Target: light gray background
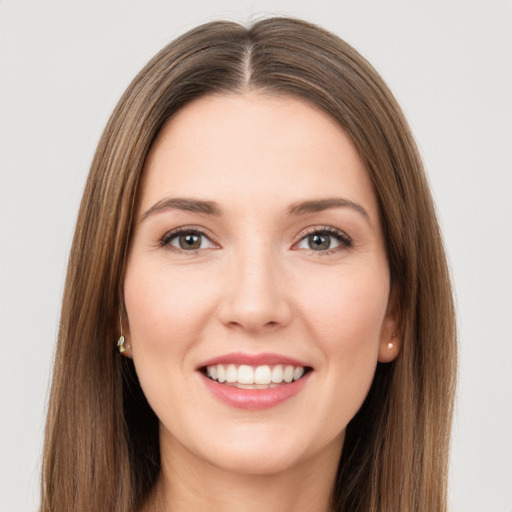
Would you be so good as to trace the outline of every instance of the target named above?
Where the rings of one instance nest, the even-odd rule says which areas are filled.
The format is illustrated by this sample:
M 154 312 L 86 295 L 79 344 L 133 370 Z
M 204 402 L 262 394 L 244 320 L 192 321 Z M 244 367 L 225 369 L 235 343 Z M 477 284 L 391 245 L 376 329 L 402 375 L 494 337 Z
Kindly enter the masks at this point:
M 197 24 L 221 17 L 244 21 L 272 13 L 298 16 L 322 25 L 346 39 L 376 66 L 401 102 L 422 151 L 439 211 L 456 290 L 460 333 L 460 378 L 451 462 L 450 501 L 453 512 L 512 512 L 512 286 L 511 195 L 512 87 L 511 2 L 506 0 L 456 1 L 245 1 L 53 1 L 0 1 L 0 151 L 0 223 L 1 244 L 0 261 L 0 512 L 26 512 L 36 510 L 45 408 L 67 256 L 80 197 L 96 143 L 112 109 L 129 81 L 149 58 L 174 37 Z

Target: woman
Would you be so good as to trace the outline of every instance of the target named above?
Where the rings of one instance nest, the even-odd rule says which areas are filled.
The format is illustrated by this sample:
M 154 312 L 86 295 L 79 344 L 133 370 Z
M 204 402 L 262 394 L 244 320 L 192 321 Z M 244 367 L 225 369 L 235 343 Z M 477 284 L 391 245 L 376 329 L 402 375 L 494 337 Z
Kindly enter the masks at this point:
M 221 21 L 200 26 L 168 45 L 140 72 L 119 102 L 99 143 L 83 198 L 69 264 L 47 427 L 41 510 L 252 510 L 419 511 L 446 510 L 446 468 L 455 376 L 455 328 L 449 277 L 431 197 L 412 136 L 394 98 L 372 67 L 348 45 L 330 33 L 301 21 L 274 17 L 247 28 Z

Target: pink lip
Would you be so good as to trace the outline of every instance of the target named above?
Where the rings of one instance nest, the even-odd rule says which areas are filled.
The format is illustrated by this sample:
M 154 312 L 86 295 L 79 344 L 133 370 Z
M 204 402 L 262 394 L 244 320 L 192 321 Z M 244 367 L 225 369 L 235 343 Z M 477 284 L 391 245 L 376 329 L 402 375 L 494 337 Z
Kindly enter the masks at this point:
M 280 364 L 285 365 L 299 366 L 306 367 L 311 366 L 306 363 L 290 357 L 271 353 L 250 354 L 242 353 L 230 353 L 204 361 L 195 369 L 197 369 L 218 364 L 232 364 L 239 365 L 244 364 L 252 366 L 269 365 L 276 365 Z
M 242 389 L 217 382 L 209 378 L 200 371 L 200 376 L 210 392 L 218 399 L 228 405 L 238 408 L 256 410 L 271 408 L 299 393 L 308 381 L 312 372 L 307 373 L 297 381 L 282 384 L 273 388 L 263 389 Z M 287 356 L 271 353 L 250 354 L 244 353 L 231 353 L 206 360 L 196 367 L 198 371 L 206 367 L 221 364 L 228 364 L 257 366 L 264 365 L 287 365 L 311 368 L 307 363 Z
M 217 399 L 230 406 L 242 409 L 259 410 L 271 408 L 296 395 L 301 391 L 308 381 L 312 372 L 306 374 L 298 380 L 287 384 L 283 384 L 273 388 L 263 389 L 242 389 L 216 382 L 201 374 L 203 381 L 209 390 Z

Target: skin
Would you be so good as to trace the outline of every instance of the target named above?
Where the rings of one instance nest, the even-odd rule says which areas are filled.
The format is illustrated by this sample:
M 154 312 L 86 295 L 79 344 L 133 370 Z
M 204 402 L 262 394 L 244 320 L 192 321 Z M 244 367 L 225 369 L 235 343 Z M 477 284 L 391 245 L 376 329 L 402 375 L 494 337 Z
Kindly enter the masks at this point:
M 146 510 L 300 511 L 327 510 L 347 425 L 360 407 L 370 387 L 377 361 L 388 362 L 398 355 L 397 319 L 375 192 L 364 165 L 350 139 L 334 120 L 314 106 L 294 97 L 277 97 L 252 92 L 238 95 L 209 95 L 187 105 L 167 122 L 153 146 L 146 162 L 134 236 L 128 257 L 125 284 L 127 356 L 133 358 L 143 391 L 160 421 L 162 473 Z M 221 402 L 209 392 L 196 366 L 208 359 L 234 352 L 253 354 L 269 352 L 299 359 L 314 368 L 299 394 L 267 410 L 243 410 Z M 168 197 L 216 202 L 220 216 L 172 207 L 154 208 Z M 303 201 L 342 198 L 352 203 L 311 212 L 290 213 L 290 207 Z M 186 250 L 169 233 L 179 227 L 205 232 L 198 250 Z M 324 233 L 330 249 L 318 248 L 307 235 L 327 228 L 341 234 L 339 239 Z

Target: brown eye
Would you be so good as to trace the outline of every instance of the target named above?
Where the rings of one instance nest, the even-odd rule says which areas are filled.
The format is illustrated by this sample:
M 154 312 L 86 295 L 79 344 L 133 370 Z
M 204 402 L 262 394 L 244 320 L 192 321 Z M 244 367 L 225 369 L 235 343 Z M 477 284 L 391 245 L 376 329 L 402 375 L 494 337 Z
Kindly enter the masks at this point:
M 166 235 L 160 242 L 160 246 L 166 246 L 173 250 L 180 251 L 189 252 L 216 247 L 211 240 L 204 234 L 198 231 L 192 230 L 177 230 Z
M 186 233 L 188 234 L 183 234 L 178 237 L 179 248 L 185 250 L 196 250 L 201 248 L 202 235 L 191 233 Z

